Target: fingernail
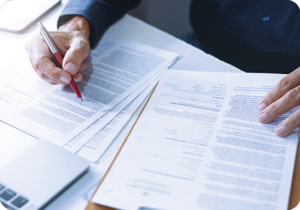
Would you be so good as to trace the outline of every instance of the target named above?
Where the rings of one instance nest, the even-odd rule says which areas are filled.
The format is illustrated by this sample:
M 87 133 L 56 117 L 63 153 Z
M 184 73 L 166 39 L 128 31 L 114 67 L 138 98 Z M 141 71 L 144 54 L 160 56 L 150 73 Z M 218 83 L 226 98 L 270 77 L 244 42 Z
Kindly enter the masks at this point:
M 82 65 L 80 68 L 80 71 L 84 71 L 86 68 L 87 67 Z
M 267 106 L 265 103 L 263 103 L 259 105 L 259 111 L 260 111 L 264 110 Z
M 60 80 L 66 83 L 69 83 L 69 79 L 66 77 L 62 76 L 61 75 Z
M 75 74 L 76 72 L 76 65 L 70 62 L 71 63 L 67 63 L 64 69 L 65 70 L 72 74 Z
M 258 120 L 262 123 L 266 122 L 268 118 L 267 114 L 265 113 L 260 114 L 258 116 Z
M 81 81 L 81 77 L 76 75 L 77 76 L 73 76 L 73 78 L 75 82 Z
M 285 134 L 286 130 L 285 126 L 284 125 L 280 125 L 282 126 L 277 127 L 275 131 L 277 135 L 281 135 L 280 136 Z

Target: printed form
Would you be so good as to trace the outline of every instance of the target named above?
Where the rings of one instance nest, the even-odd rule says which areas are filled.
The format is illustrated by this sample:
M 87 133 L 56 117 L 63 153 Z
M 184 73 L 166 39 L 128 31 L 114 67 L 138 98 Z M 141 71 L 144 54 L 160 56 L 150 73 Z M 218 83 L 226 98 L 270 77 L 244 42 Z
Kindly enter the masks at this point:
M 116 136 L 121 129 L 127 121 L 126 121 L 120 129 L 118 129 L 120 122 L 117 127 L 116 125 L 120 118 L 125 119 L 124 112 L 133 114 L 128 109 L 132 107 L 130 110 L 134 109 L 135 110 L 150 92 L 158 81 L 158 77 L 152 79 L 139 88 L 106 113 L 83 131 L 62 147 L 73 153 L 76 153 L 90 161 L 97 161 L 104 152 L 111 142 L 112 142 L 113 138 L 109 138 L 103 133 L 110 133 L 112 128 Z
M 96 49 L 91 51 L 91 55 L 86 60 L 87 66 L 87 70 L 83 72 L 83 81 L 77 84 L 84 99 L 83 103 L 77 98 L 69 85 L 67 86 L 58 85 L 44 91 L 28 103 L 10 103 L 5 112 L 0 112 L 0 119 L 5 122 L 37 137 L 47 140 L 56 144 L 62 146 L 81 132 L 133 92 L 175 61 L 178 55 L 174 53 L 161 50 L 148 46 L 133 42 L 126 41 L 109 35 L 105 35 Z
M 148 87 L 133 100 L 120 112 L 108 123 L 98 132 L 91 138 L 89 140 L 76 154 L 90 161 L 94 162 L 98 161 L 103 154 L 123 127 L 128 121 L 137 109 L 149 94 L 156 84 L 156 81 Z
M 32 68 L 28 58 L 24 59 L 20 58 L 16 64 L 12 67 L 8 66 L 0 70 L 1 74 L 0 81 L 0 108 L 4 111 L 6 110 L 6 106 L 10 106 L 10 104 L 16 103 L 20 104 L 21 103 L 27 102 L 36 97 L 40 94 L 51 88 L 51 85 L 47 82 L 41 79 Z
M 280 116 L 269 124 L 262 124 L 257 121 L 258 109 L 258 104 L 266 93 L 285 75 L 264 74 L 212 73 L 172 70 L 168 70 L 163 75 L 157 88 L 129 137 L 121 152 L 92 200 L 95 203 L 120 209 L 131 209 L 148 208 L 170 210 L 192 209 L 244 210 L 253 209 L 276 210 L 287 209 L 298 141 L 296 131 L 286 137 L 277 137 L 274 132 L 275 127 L 293 112 L 296 108 Z

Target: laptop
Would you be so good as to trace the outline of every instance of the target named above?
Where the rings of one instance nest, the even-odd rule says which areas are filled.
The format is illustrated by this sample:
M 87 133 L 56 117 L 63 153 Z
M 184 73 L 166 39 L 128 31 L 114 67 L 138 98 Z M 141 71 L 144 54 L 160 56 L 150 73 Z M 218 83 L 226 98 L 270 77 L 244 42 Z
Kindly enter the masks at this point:
M 60 0 L 0 0 L 0 30 L 12 32 L 17 33 L 21 33 L 31 26 L 31 24 L 34 24 L 34 21 L 52 8 L 60 3 Z
M 7 164 L 0 168 L 0 201 L 4 207 L 10 210 L 31 210 L 42 209 L 69 187 L 87 172 L 89 168 L 89 162 L 86 160 L 74 154 L 51 143 L 43 140 L 39 140 L 26 150 Z

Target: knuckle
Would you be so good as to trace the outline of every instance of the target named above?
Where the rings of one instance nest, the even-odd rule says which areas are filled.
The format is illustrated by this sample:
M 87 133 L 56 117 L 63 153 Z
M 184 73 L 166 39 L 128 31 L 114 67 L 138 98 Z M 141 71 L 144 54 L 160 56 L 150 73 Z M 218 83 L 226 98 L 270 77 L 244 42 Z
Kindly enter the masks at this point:
M 40 70 L 40 63 L 37 61 L 33 61 L 32 64 L 34 69 L 39 70 Z
M 290 91 L 289 91 L 288 95 L 288 99 L 291 101 L 299 101 L 300 99 L 300 93 L 298 89 L 296 88 L 294 89 Z
M 271 92 L 269 93 L 263 97 L 262 102 L 264 102 L 268 104 L 270 104 L 270 101 L 274 100 L 274 97 L 272 93 Z
M 72 34 L 74 37 L 78 37 L 82 35 L 81 34 L 79 31 L 75 30 L 72 32 Z
M 89 48 L 89 41 L 85 38 L 83 37 L 80 39 L 81 45 L 82 46 L 87 49 Z
M 44 71 L 45 74 L 52 78 L 57 78 L 57 72 L 53 70 L 55 69 L 52 67 L 49 68 L 46 68 Z
M 288 118 L 286 122 L 287 124 L 296 125 L 298 122 L 297 118 L 294 116 L 292 116 Z
M 288 78 L 284 78 L 279 82 L 279 86 L 284 89 L 289 89 L 291 85 L 291 80 Z
M 40 77 L 44 80 L 46 80 L 48 77 L 44 74 L 40 72 L 37 72 Z
M 74 41 L 78 43 L 76 45 L 78 50 L 80 50 L 85 54 L 90 51 L 90 47 L 88 39 L 86 39 L 80 32 L 80 34 L 76 36 L 76 41 Z
M 52 85 L 57 85 L 58 83 L 50 81 L 47 82 Z
M 276 92 L 274 92 L 273 90 L 267 94 L 264 98 L 263 100 L 266 105 L 268 106 L 272 104 L 278 100 L 278 98 L 276 94 Z
M 48 78 L 49 79 L 45 79 L 45 81 L 47 81 L 50 85 L 54 85 L 58 83 L 53 82 L 53 80 L 52 80 Z
M 267 114 L 268 116 L 272 115 L 276 115 L 278 112 L 279 108 L 276 104 L 272 104 L 267 110 L 268 113 Z

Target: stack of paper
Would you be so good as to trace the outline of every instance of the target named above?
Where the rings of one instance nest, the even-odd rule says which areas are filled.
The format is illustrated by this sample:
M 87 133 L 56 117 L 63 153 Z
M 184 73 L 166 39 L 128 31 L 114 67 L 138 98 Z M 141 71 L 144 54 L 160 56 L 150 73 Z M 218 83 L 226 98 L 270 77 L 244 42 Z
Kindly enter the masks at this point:
M 156 89 L 132 131 L 116 160 L 108 171 L 92 201 L 98 204 L 118 209 L 153 209 L 178 210 L 187 209 L 191 210 L 206 209 L 224 210 L 259 209 L 278 210 L 287 209 L 298 142 L 296 131 L 286 137 L 278 137 L 274 132 L 274 128 L 300 107 L 295 107 L 269 124 L 260 124 L 257 119 L 259 103 L 267 92 L 286 75 L 280 74 L 251 74 L 195 72 L 167 70 L 163 75 Z
M 77 84 L 84 99 L 83 103 L 78 99 L 70 87 L 61 85 L 51 86 L 36 76 L 27 60 L 19 65 L 14 65 L 2 70 L 6 75 L 0 81 L 2 88 L 0 95 L 2 110 L 0 114 L 0 120 L 5 122 L 36 137 L 50 141 L 92 161 L 97 161 L 130 117 L 156 84 L 163 70 L 172 64 L 177 58 L 177 54 L 161 50 L 137 43 L 119 39 L 106 34 L 96 49 L 91 51 L 90 55 L 85 61 L 88 67 L 83 73 L 83 80 Z

